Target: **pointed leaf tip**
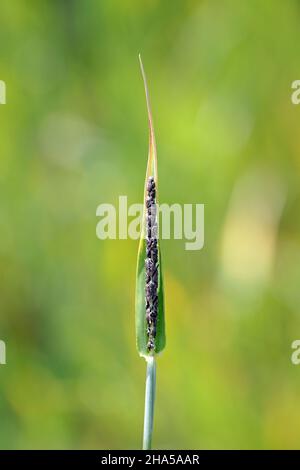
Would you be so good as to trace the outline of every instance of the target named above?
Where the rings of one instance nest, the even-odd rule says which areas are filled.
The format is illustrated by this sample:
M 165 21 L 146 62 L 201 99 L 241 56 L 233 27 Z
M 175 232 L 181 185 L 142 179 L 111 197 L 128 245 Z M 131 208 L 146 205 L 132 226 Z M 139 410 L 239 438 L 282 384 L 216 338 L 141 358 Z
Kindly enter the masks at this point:
M 150 100 L 149 92 L 146 75 L 143 64 L 142 59 L 139 53 L 139 60 L 141 72 L 143 80 L 146 100 L 148 118 L 149 130 L 149 148 L 148 157 L 147 176 L 148 178 L 151 174 L 154 178 L 157 185 L 157 155 L 154 128 Z

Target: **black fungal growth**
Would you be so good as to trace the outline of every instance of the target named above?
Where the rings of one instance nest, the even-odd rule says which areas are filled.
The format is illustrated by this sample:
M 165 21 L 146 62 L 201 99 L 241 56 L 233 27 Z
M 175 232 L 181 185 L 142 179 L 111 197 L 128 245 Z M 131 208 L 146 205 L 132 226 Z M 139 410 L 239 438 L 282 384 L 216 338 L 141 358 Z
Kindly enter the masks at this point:
M 146 257 L 145 261 L 146 281 L 145 293 L 146 303 L 146 311 L 147 333 L 148 340 L 147 345 L 148 352 L 155 350 L 155 341 L 157 324 L 158 306 L 158 254 L 157 231 L 156 195 L 156 190 L 154 178 L 152 176 L 148 178 L 147 186 L 146 209 Z

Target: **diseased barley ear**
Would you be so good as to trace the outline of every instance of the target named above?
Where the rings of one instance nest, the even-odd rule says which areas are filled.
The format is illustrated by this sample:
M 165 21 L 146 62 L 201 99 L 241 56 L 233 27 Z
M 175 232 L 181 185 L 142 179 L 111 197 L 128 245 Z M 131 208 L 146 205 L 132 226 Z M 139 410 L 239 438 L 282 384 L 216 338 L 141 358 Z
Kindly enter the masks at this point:
M 138 252 L 136 282 L 136 299 L 135 303 L 136 311 L 136 338 L 137 348 L 140 355 L 146 358 L 161 352 L 165 346 L 165 331 L 164 300 L 162 267 L 159 234 L 157 209 L 158 201 L 158 184 L 157 161 L 156 147 L 152 116 L 149 99 L 149 95 L 143 66 L 140 59 L 141 68 L 144 81 L 148 114 L 149 128 L 149 147 L 144 190 L 144 208 L 142 222 L 142 229 Z
M 155 356 L 165 348 L 165 328 L 164 305 L 163 282 L 157 211 L 158 195 L 157 158 L 154 130 L 146 78 L 141 58 L 139 56 L 145 90 L 149 125 L 149 148 L 144 191 L 144 205 L 141 235 L 138 252 L 136 280 L 135 314 L 136 326 L 136 341 L 139 354 L 145 358 L 147 362 L 146 388 L 143 445 L 143 449 L 150 449 L 151 445 L 153 425 L 156 372 L 156 365 Z

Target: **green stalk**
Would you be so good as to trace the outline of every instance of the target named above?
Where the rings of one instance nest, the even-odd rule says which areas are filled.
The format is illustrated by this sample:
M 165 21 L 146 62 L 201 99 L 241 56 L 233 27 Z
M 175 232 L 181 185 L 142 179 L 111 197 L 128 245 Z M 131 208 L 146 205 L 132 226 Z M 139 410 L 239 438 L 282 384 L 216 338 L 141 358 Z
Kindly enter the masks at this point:
M 145 402 L 144 422 L 143 445 L 143 450 L 151 450 L 152 434 L 153 430 L 154 408 L 155 396 L 156 374 L 156 363 L 154 357 L 146 357 L 147 364 L 146 379 Z

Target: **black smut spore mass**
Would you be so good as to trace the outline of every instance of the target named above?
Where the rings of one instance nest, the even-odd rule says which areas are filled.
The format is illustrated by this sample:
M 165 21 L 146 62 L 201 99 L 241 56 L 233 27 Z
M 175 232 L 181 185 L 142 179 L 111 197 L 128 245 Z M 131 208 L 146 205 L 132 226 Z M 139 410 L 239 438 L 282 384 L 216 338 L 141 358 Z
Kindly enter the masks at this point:
M 149 352 L 155 350 L 155 341 L 157 324 L 158 306 L 158 254 L 157 231 L 157 221 L 156 198 L 156 188 L 154 179 L 151 175 L 147 182 L 146 209 L 146 256 L 145 263 L 146 281 L 145 288 L 146 310 L 147 334 L 148 340 L 147 345 L 147 349 Z

